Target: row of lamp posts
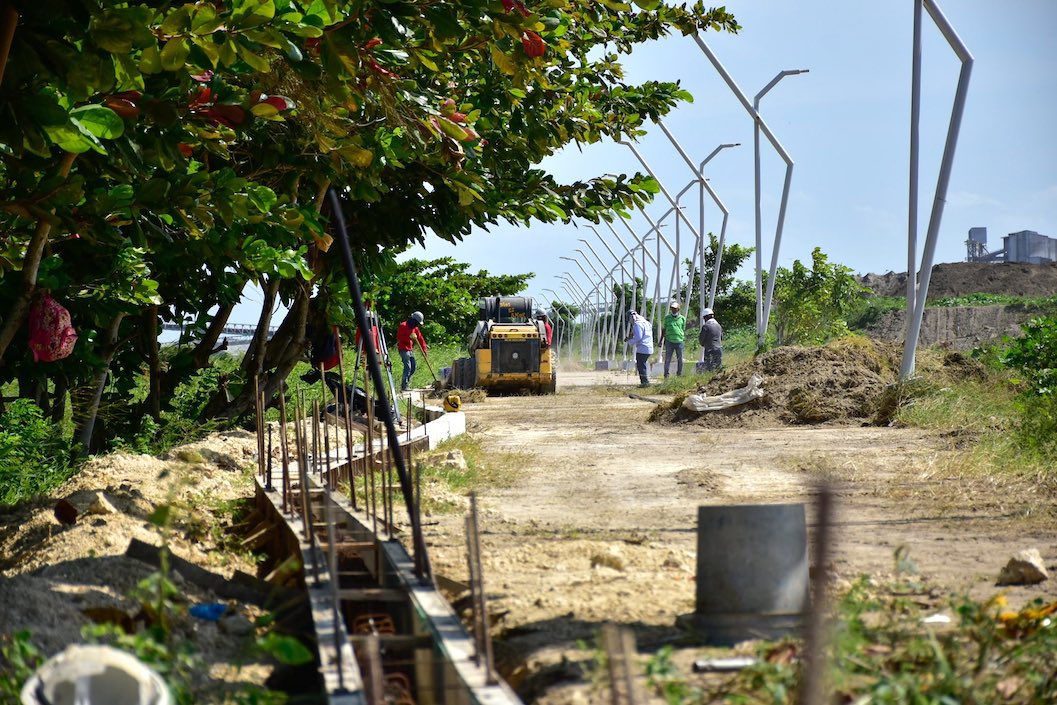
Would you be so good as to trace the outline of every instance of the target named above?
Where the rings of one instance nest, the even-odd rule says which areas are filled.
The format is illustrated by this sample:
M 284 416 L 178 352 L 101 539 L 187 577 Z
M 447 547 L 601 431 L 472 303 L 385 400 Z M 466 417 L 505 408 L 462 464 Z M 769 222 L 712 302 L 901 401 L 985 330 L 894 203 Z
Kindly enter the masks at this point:
M 624 323 L 617 317 L 603 313 L 644 308 L 646 298 L 652 298 L 652 310 L 643 312 L 656 322 L 661 312 L 663 245 L 673 260 L 667 288 L 678 298 L 684 290 L 681 275 L 681 226 L 688 227 L 694 239 L 694 248 L 689 261 L 697 263 L 699 277 L 704 275 L 706 249 L 704 219 L 706 193 L 722 212 L 722 222 L 707 299 L 709 308 L 714 306 L 719 273 L 724 249 L 729 210 L 704 176 L 705 167 L 720 151 L 741 145 L 737 143 L 721 143 L 697 165 L 662 121 L 658 121 L 660 128 L 694 176 L 674 197 L 632 142 L 621 141 L 657 183 L 670 208 L 656 221 L 640 207 L 640 212 L 650 226 L 646 235 L 640 236 L 625 219 L 619 219 L 634 242 L 629 246 L 609 221 L 603 221 L 625 254 L 618 255 L 594 225 L 588 225 L 605 247 L 614 264 L 609 266 L 587 240 L 580 239 L 603 269 L 598 269 L 582 249 L 574 249 L 582 258 L 560 256 L 564 260 L 573 262 L 586 279 L 587 286 L 581 286 L 572 273 L 564 272 L 559 276 L 572 300 L 580 302 L 581 358 L 588 361 L 596 350 L 601 361 L 616 358 Z M 782 71 L 756 95 L 749 114 L 754 118 L 757 318 L 758 345 L 763 346 L 773 287 L 774 277 L 792 174 L 792 160 L 759 115 L 759 101 L 784 77 L 808 72 L 801 69 Z M 786 174 L 769 274 L 766 306 L 762 290 L 762 244 L 759 136 L 761 129 L 786 163 Z M 696 185 L 699 198 L 699 217 L 696 226 L 686 214 L 679 200 Z M 699 38 L 699 44 L 737 95 L 748 105 L 744 95 Z M 675 215 L 675 245 L 662 232 L 666 220 Z M 698 310 L 705 308 L 705 288 L 703 280 L 698 288 Z M 648 297 L 650 280 L 647 271 L 647 257 L 653 266 L 653 297 Z M 630 276 L 631 300 L 626 300 L 626 275 Z M 686 306 L 693 287 L 688 282 L 685 291 L 686 301 L 679 302 Z M 655 242 L 655 253 L 645 246 L 651 237 Z M 639 278 L 642 282 L 642 301 L 637 301 Z M 641 268 L 635 256 L 641 250 Z M 630 259 L 630 271 L 625 262 Z M 593 271 L 588 273 L 584 263 Z
M 973 62 L 971 54 L 934 0 L 914 0 L 912 59 L 910 154 L 910 191 L 908 201 L 908 247 L 907 320 L 900 379 L 906 379 L 914 373 L 915 356 L 940 223 L 942 218 Z M 680 272 L 680 225 L 684 223 L 695 237 L 695 251 L 690 261 L 697 261 L 699 274 L 703 277 L 705 261 L 704 223 L 705 193 L 709 195 L 724 215 L 709 290 L 708 308 L 713 308 L 725 241 L 725 234 L 729 211 L 704 177 L 704 166 L 723 149 L 739 145 L 732 143 L 719 144 L 697 167 L 662 121 L 658 121 L 660 128 L 695 176 L 674 198 L 632 143 L 622 140 L 657 183 L 671 208 L 656 222 L 640 208 L 651 229 L 641 238 L 624 219 L 619 219 L 636 243 L 628 248 L 610 222 L 605 223 L 626 253 L 618 256 L 594 226 L 587 226 L 598 236 L 616 263 L 602 275 L 582 250 L 576 250 L 595 273 L 594 287 L 581 287 L 567 271 L 559 276 L 572 301 L 581 301 L 581 356 L 587 361 L 598 346 L 599 356 L 607 360 L 614 357 L 623 322 L 600 314 L 615 308 L 616 269 L 621 269 L 620 310 L 645 308 L 644 301 L 637 301 L 636 251 L 640 249 L 644 300 L 648 291 L 647 255 L 655 268 L 652 320 L 657 320 L 661 303 L 661 244 L 675 258 L 669 282 L 669 292 L 682 292 Z M 706 43 L 695 33 L 693 39 L 754 122 L 755 279 L 757 348 L 764 347 L 772 303 L 779 255 L 794 166 L 793 161 L 759 113 L 761 99 L 785 77 L 807 73 L 807 69 L 782 70 L 755 95 L 751 103 Z M 921 74 L 921 29 L 923 12 L 927 12 L 960 61 L 961 68 L 920 265 L 917 267 L 919 113 Z M 784 162 L 786 169 L 767 278 L 767 292 L 763 292 L 763 245 L 762 238 L 760 142 L 761 132 Z M 699 189 L 700 210 L 697 228 L 687 217 L 678 201 L 695 183 Z M 675 246 L 662 234 L 663 221 L 673 213 L 676 219 Z M 632 301 L 626 301 L 624 274 L 631 274 Z M 576 263 L 590 285 L 592 279 L 577 258 L 561 257 Z M 605 271 L 606 264 L 586 240 L 582 240 Z M 645 245 L 650 236 L 655 238 L 656 254 L 650 253 Z M 704 308 L 704 282 L 699 287 L 699 308 Z M 631 266 L 630 273 L 623 262 L 629 257 Z M 567 338 L 572 354 L 572 335 Z M 687 298 L 692 287 L 687 285 Z

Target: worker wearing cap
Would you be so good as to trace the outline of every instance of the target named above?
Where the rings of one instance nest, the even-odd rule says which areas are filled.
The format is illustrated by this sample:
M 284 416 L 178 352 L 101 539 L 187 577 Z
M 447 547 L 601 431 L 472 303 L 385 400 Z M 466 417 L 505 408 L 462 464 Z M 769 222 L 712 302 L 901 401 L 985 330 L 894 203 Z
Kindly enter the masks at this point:
M 663 347 L 664 353 L 664 378 L 668 379 L 671 360 L 674 354 L 677 360 L 676 369 L 677 376 L 682 376 L 683 371 L 684 346 L 686 318 L 680 312 L 680 304 L 674 300 L 670 305 L 668 314 L 664 317 L 659 342 L 659 347 Z
M 648 371 L 648 361 L 654 350 L 652 328 L 650 322 L 633 310 L 630 310 L 627 315 L 631 327 L 630 334 L 625 338 L 625 342 L 634 347 L 636 359 L 636 367 L 640 380 L 640 387 L 649 386 Z
M 540 347 L 544 349 L 551 347 L 553 336 L 553 328 L 544 309 L 536 309 L 534 315 L 536 320 L 543 322 L 545 333 L 544 338 Z
M 702 350 L 702 359 L 698 366 L 699 371 L 713 371 L 719 369 L 722 365 L 722 327 L 715 318 L 713 310 L 705 307 L 702 311 L 702 323 L 699 335 L 699 340 Z
M 423 355 L 429 350 L 421 331 L 420 327 L 424 320 L 424 315 L 420 312 L 416 311 L 407 319 L 399 324 L 396 337 L 398 350 L 403 364 L 403 371 L 401 387 L 401 391 L 408 391 L 410 381 L 416 369 L 416 361 L 413 351 L 416 338 Z

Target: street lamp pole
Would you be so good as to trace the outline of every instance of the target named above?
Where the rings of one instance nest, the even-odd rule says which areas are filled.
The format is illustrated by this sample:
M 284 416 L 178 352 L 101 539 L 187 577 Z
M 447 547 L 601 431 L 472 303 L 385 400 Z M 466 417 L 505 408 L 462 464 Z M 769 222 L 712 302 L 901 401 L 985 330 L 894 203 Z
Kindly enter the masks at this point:
M 753 120 L 757 129 L 762 132 L 787 165 L 786 183 L 787 187 L 791 180 L 792 160 L 756 109 L 749 100 L 699 34 L 695 34 L 693 38 L 698 47 L 705 55 Z M 762 237 L 758 234 L 756 263 L 757 269 L 757 323 L 758 345 L 762 347 L 767 324 L 762 304 L 762 257 L 760 248 Z M 787 193 L 783 198 L 783 204 L 780 217 L 784 215 Z M 777 261 L 778 249 L 776 241 L 773 260 Z M 773 275 L 770 280 L 773 284 Z M 769 315 L 769 309 L 765 312 Z
M 792 159 L 786 159 L 786 171 L 769 271 L 766 299 L 761 299 L 762 287 L 762 258 L 761 171 L 759 107 L 761 99 L 776 85 L 787 76 L 808 73 L 807 69 L 781 70 L 753 99 L 753 113 L 758 117 L 754 122 L 754 185 L 757 275 L 756 281 L 758 318 L 760 325 L 758 332 L 758 347 L 764 346 L 775 282 L 777 265 L 793 169 Z
M 721 143 L 696 167 L 688 155 L 661 119 L 658 124 L 670 142 L 696 177 L 699 185 L 699 233 L 696 246 L 699 258 L 699 269 L 702 280 L 699 287 L 699 311 L 704 308 L 704 283 L 705 243 L 703 237 L 705 233 L 704 220 L 704 193 L 707 192 L 723 214 L 723 219 L 709 295 L 709 308 L 713 307 L 718 283 L 718 276 L 721 265 L 725 242 L 725 234 L 729 211 L 704 177 L 704 168 L 716 155 L 724 149 L 740 146 L 740 143 Z M 690 291 L 688 287 L 687 295 L 689 300 Z
M 589 360 L 594 349 L 596 328 L 598 321 L 598 310 L 597 312 L 598 297 L 597 292 L 598 288 L 596 285 L 593 290 L 595 294 L 595 306 L 592 312 L 592 320 L 590 337 L 586 355 Z M 591 276 L 584 268 L 578 259 L 559 255 L 559 259 L 570 261 L 576 264 L 584 275 L 588 282 L 592 280 Z M 590 296 L 585 294 L 585 300 L 589 300 Z

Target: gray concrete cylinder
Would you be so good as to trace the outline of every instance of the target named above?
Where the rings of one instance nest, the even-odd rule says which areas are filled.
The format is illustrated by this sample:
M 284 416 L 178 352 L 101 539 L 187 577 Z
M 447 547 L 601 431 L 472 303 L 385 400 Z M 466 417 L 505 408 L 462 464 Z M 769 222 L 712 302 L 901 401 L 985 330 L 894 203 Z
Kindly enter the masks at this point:
M 727 645 L 754 638 L 773 639 L 798 631 L 802 626 L 809 603 L 809 577 L 805 512 L 802 504 L 780 504 L 776 505 L 699 506 L 695 613 L 684 619 L 686 625 L 700 633 L 708 644 Z
M 24 686 L 21 692 L 22 705 L 171 705 L 172 699 L 166 684 L 157 673 L 130 654 L 107 646 L 91 645 L 74 645 L 57 654 L 43 664 Z

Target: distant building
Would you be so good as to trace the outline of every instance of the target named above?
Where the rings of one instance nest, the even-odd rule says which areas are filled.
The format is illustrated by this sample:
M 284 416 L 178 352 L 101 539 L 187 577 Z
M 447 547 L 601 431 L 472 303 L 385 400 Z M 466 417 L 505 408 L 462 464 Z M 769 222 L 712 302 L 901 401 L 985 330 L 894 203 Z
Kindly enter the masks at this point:
M 1033 231 L 1026 230 L 1010 234 L 1004 237 L 1005 261 L 1037 264 L 1057 262 L 1057 239 L 1046 236 Z
M 1057 239 L 1028 230 L 1011 233 L 1003 238 L 1004 244 L 1002 249 L 990 253 L 987 248 L 987 229 L 983 227 L 975 227 L 969 229 L 969 236 L 966 241 L 968 262 L 1016 262 L 1038 264 L 1057 262 Z

